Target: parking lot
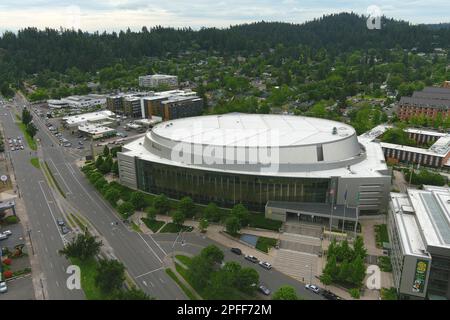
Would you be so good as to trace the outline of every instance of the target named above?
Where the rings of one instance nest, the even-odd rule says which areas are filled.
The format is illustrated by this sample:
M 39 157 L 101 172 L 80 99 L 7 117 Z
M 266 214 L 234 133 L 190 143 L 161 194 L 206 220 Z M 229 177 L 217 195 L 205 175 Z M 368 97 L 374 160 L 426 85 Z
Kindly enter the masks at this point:
M 74 130 L 68 129 L 63 127 L 61 117 L 55 118 L 49 118 L 46 116 L 48 109 L 41 107 L 33 107 L 34 114 L 45 124 L 46 128 L 51 135 L 54 136 L 59 145 L 63 147 L 68 148 L 80 155 L 85 156 L 91 153 L 91 141 L 90 137 L 85 136 Z M 123 118 L 117 120 L 117 126 L 114 128 L 117 132 L 117 136 L 95 140 L 92 142 L 97 146 L 107 144 L 118 144 L 124 138 L 128 139 L 142 133 L 135 130 L 129 130 L 125 129 L 128 124 L 132 123 L 135 119 L 121 119 Z

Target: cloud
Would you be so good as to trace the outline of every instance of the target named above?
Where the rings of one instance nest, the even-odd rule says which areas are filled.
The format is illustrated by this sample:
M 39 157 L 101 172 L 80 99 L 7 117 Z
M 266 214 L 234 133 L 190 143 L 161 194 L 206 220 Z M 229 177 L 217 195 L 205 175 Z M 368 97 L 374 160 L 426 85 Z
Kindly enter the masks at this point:
M 406 20 L 415 23 L 426 23 L 449 22 L 449 17 L 443 13 L 450 12 L 450 1 L 446 0 L 413 1 L 405 0 L 380 0 L 376 1 L 368 0 L 324 0 L 320 1 L 308 0 L 223 0 L 216 1 L 206 0 L 87 0 L 23 0 L 19 2 L 11 0 L 1 0 L 0 7 L 0 32 L 7 29 L 15 31 L 28 26 L 57 28 L 75 26 L 87 31 L 119 30 L 129 27 L 133 30 L 140 30 L 144 25 L 149 27 L 156 25 L 199 28 L 205 26 L 227 27 L 229 25 L 263 20 L 268 21 L 282 21 L 300 23 L 326 14 L 350 11 L 366 15 L 368 6 L 374 5 L 379 6 L 384 14 L 390 17 Z

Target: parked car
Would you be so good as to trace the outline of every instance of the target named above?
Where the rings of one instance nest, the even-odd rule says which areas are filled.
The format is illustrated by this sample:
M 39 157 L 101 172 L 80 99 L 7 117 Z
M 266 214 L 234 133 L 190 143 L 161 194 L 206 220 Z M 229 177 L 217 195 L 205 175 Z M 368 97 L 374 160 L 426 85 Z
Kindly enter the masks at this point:
M 65 234 L 69 233 L 69 229 L 65 226 L 62 226 L 61 228 L 62 234 Z
M 259 264 L 262 267 L 268 270 L 270 270 L 272 267 L 273 266 L 269 263 L 264 261 L 260 261 Z
M 242 251 L 238 248 L 231 248 L 231 252 L 236 253 L 234 254 L 241 255 L 242 253 Z
M 12 232 L 10 230 L 6 230 L 2 232 L 3 234 L 8 236 L 12 235 Z
M 70 147 L 73 145 L 69 142 L 66 143 L 65 142 L 63 146 L 66 147 Z
M 82 141 L 78 141 L 79 146 L 80 145 L 83 145 L 83 142 Z
M 259 291 L 265 295 L 268 296 L 272 293 L 271 292 L 266 286 L 262 285 L 261 284 L 258 288 Z
M 251 255 L 247 255 L 246 254 L 245 259 L 253 263 L 258 263 L 259 261 L 257 258 Z
M 311 291 L 317 294 L 321 293 L 320 292 L 320 291 L 319 287 L 318 287 L 314 285 L 309 284 L 305 285 L 305 287 L 306 289 Z
M 9 290 L 8 289 L 5 281 L 1 281 L 3 282 L 0 282 L 0 293 L 5 293 Z
M 339 298 L 339 297 L 330 291 L 328 290 L 323 290 L 321 294 L 327 299 L 330 300 L 338 300 Z
M 9 237 L 8 236 L 2 233 L 0 233 L 0 240 L 5 240 Z
M 57 218 L 56 221 L 59 226 L 64 226 L 65 224 L 64 220 L 60 218 Z

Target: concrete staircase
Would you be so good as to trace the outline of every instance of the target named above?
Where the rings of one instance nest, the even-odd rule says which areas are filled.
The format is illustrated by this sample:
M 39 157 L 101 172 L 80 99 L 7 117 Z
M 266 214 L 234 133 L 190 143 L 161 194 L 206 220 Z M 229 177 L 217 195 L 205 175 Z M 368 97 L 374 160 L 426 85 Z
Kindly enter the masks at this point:
M 319 238 L 308 236 L 296 234 L 283 233 L 280 237 L 280 248 L 295 251 L 318 255 L 321 253 L 321 241 Z
M 306 283 L 310 283 L 310 278 L 312 278 L 312 283 L 317 283 L 315 277 L 317 273 L 317 263 L 318 258 L 316 255 L 307 253 L 284 249 L 279 249 L 275 258 L 274 263 L 274 267 L 278 270 L 298 280 Z

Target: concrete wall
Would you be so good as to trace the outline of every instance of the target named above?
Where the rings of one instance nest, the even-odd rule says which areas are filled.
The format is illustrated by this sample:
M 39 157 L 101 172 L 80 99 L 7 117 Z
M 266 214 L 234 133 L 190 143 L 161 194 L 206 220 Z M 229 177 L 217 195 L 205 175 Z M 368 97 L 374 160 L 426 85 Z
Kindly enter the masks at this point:
M 136 170 L 135 162 L 135 158 L 133 157 L 128 156 L 120 152 L 117 155 L 119 170 L 119 175 L 120 183 L 128 187 L 135 189 L 137 189 Z

